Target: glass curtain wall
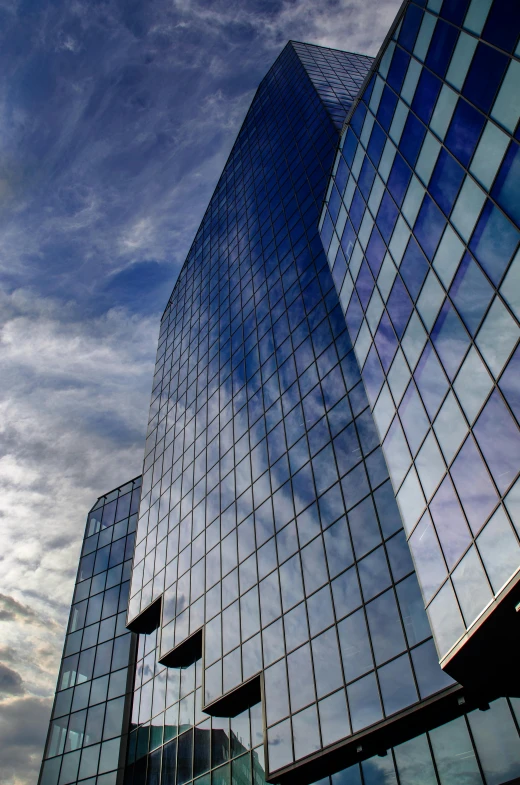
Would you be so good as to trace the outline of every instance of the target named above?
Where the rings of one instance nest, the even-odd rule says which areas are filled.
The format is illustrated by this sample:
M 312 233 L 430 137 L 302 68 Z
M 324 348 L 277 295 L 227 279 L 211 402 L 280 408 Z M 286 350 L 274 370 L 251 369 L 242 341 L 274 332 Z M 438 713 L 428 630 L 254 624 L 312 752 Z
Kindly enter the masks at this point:
M 519 400 L 520 337 L 520 134 L 518 125 L 520 106 L 520 4 L 501 0 L 416 0 L 408 2 L 344 131 L 320 224 L 322 238 L 383 448 L 441 661 L 445 662 L 451 651 L 512 581 L 517 580 L 520 567 L 520 485 L 517 480 L 520 464 Z
M 520 777 L 520 739 L 519 734 L 520 700 L 502 698 L 491 703 L 483 710 L 476 710 L 417 736 L 385 752 L 316 782 L 312 785 L 463 785 L 516 785 Z
M 86 785 L 115 785 L 121 782 L 126 750 L 126 737 L 132 698 L 135 652 L 137 637 L 126 629 L 126 614 L 137 517 L 141 488 L 141 477 L 132 481 L 98 499 L 88 516 L 66 639 L 39 785 L 70 785 L 79 781 Z
M 318 232 L 318 218 L 340 132 L 326 105 L 342 90 L 342 112 L 347 112 L 347 83 L 360 84 L 372 61 L 368 58 L 289 43 L 259 88 L 163 317 L 154 383 L 128 622 L 134 626 L 162 599 L 161 629 L 142 644 L 133 719 L 135 725 L 129 781 L 140 782 L 148 765 L 170 772 L 175 744 L 163 740 L 177 734 L 177 767 L 187 756 L 192 763 L 176 773 L 178 783 L 190 782 L 213 765 L 214 732 L 233 738 L 233 721 L 205 717 L 220 712 L 223 696 L 239 701 L 240 685 L 263 673 L 266 734 L 257 736 L 258 705 L 240 717 L 251 730 L 244 733 L 263 766 L 262 739 L 267 741 L 266 769 L 276 771 L 389 717 L 453 684 L 440 669 L 402 525 L 360 374 Z M 165 664 L 196 648 L 202 628 L 204 644 L 199 665 L 182 662 L 189 674 Z

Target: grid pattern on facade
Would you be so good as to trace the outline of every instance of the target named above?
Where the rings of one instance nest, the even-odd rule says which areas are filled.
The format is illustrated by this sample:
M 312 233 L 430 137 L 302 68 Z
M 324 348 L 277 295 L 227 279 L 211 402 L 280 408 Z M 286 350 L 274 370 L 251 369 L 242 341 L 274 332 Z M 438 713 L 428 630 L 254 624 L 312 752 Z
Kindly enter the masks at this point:
M 477 0 L 462 2 L 432 0 L 410 3 L 344 132 L 328 194 L 328 205 L 321 218 L 321 233 L 385 454 L 441 660 L 517 572 L 520 566 L 519 468 L 520 456 L 519 416 L 520 252 L 519 53 L 520 11 L 517 3 Z
M 258 90 L 179 279 L 162 321 L 153 392 L 129 615 L 130 622 L 162 595 L 160 659 L 205 625 L 203 705 L 207 706 L 254 674 L 264 671 L 269 771 L 277 770 L 403 709 L 452 683 L 440 670 L 396 504 L 358 368 L 318 233 L 318 213 L 338 137 L 336 129 L 292 45 L 288 45 Z M 139 725 L 167 726 L 163 693 L 154 704 L 155 684 L 148 683 L 142 712 L 137 691 L 134 720 Z
M 371 57 L 332 49 L 328 49 L 300 42 L 293 42 L 293 47 L 311 79 L 322 101 L 338 129 L 342 128 L 346 114 L 357 96 L 373 60 Z
M 393 748 L 385 749 L 385 754 L 374 756 L 313 783 L 313 785 L 435 785 L 494 785 L 516 782 L 520 774 L 520 698 L 500 698 L 479 710 L 475 710 L 412 738 Z M 171 785 L 188 782 L 194 775 L 196 785 L 265 785 L 265 777 L 260 761 L 262 756 L 243 752 L 262 738 L 261 718 L 243 716 L 234 720 L 213 721 L 218 728 L 211 736 L 209 718 L 199 731 L 190 727 L 190 721 L 181 713 L 177 726 L 145 728 L 141 755 L 136 749 L 137 762 L 129 767 L 125 784 L 158 785 L 162 782 Z M 191 690 L 199 678 L 191 670 L 189 678 Z M 177 758 L 180 762 L 180 775 L 175 779 Z M 208 773 L 210 759 L 214 762 L 215 769 Z M 142 648 L 139 659 L 149 656 Z M 176 694 L 182 694 L 177 681 Z M 147 733 L 156 736 L 149 742 Z M 164 734 L 165 745 L 160 747 Z
M 133 687 L 133 655 L 134 637 L 126 628 L 126 614 L 141 481 L 140 477 L 98 499 L 88 516 L 61 667 L 39 785 L 68 785 L 80 781 L 87 785 L 115 785 L 118 775 L 118 768 L 124 765 L 124 736 L 127 732 L 124 722 L 128 719 Z
M 520 702 L 518 698 L 502 698 L 493 702 L 483 711 L 477 710 L 455 719 L 386 751 L 385 755 L 373 757 L 329 777 L 320 780 L 312 785 L 452 785 L 498 785 L 502 783 L 514 785 L 520 776 L 520 740 L 519 736 Z
M 135 690 L 127 768 L 125 774 L 125 785 L 179 785 L 193 781 L 199 785 L 265 785 L 262 708 L 259 703 L 233 718 L 210 717 L 202 712 L 202 662 L 200 658 L 182 669 L 168 668 L 158 663 L 157 632 L 139 637 Z

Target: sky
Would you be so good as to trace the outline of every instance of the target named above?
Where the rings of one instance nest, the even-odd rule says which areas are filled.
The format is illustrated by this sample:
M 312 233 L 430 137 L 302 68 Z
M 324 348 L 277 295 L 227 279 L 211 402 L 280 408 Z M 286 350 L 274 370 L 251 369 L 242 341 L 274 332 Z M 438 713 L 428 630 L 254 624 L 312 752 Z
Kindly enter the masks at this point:
M 44 0 L 0 0 L 0 768 L 2 785 L 36 785 L 87 512 L 98 496 L 141 473 L 147 414 L 160 317 L 258 83 L 289 39 L 375 55 L 397 10 L 400 0 Z

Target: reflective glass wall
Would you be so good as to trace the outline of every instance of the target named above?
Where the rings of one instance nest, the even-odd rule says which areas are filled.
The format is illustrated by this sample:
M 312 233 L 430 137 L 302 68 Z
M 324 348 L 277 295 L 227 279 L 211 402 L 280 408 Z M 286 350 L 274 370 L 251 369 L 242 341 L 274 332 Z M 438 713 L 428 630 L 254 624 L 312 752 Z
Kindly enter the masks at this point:
M 159 651 L 157 647 L 158 631 L 152 634 L 139 636 L 133 709 L 131 718 L 127 768 L 124 781 L 126 785 L 180 785 L 193 781 L 199 785 L 265 785 L 262 708 L 260 703 L 230 719 L 223 717 L 210 717 L 202 711 L 202 658 L 196 659 L 182 668 L 167 668 L 158 662 Z
M 230 715 L 243 683 L 263 673 L 268 771 L 276 771 L 388 718 L 453 684 L 440 668 L 397 507 L 364 388 L 318 232 L 318 219 L 340 133 L 327 105 L 341 92 L 334 106 L 346 112 L 348 80 L 360 85 L 371 59 L 289 43 L 258 90 L 163 317 L 158 350 L 128 622 L 137 630 L 162 598 L 161 630 L 143 642 L 133 715 L 136 759 L 182 730 L 177 743 L 177 761 L 181 736 L 194 761 L 178 781 L 186 782 L 212 765 L 207 753 L 196 751 L 210 728 L 208 714 L 222 713 L 222 698 L 227 696 Z M 182 658 L 185 651 L 202 659 L 189 677 L 190 695 L 180 697 L 185 672 L 165 665 L 189 666 Z M 146 763 L 132 759 L 133 770 L 142 778 Z M 259 742 L 251 729 L 251 745 Z
M 476 710 L 415 737 L 395 747 L 329 777 L 325 777 L 312 785 L 502 785 L 514 785 L 520 781 L 520 739 L 519 735 L 520 703 L 518 698 L 509 699 L 502 698 L 493 702 L 483 710 Z
M 61 667 L 39 785 L 68 785 L 80 781 L 85 785 L 115 785 L 121 782 L 126 750 L 126 736 L 132 699 L 135 653 L 137 637 L 126 629 L 126 615 L 136 524 L 142 482 L 140 477 L 98 499 L 88 516 Z
M 379 434 L 441 661 L 518 575 L 520 564 L 519 470 L 520 466 L 519 401 L 520 235 L 519 63 L 520 4 L 507 0 L 416 0 L 408 3 L 344 131 L 320 225 L 322 237 Z
M 321 100 L 338 131 L 342 129 L 346 115 L 359 93 L 360 88 L 367 73 L 367 68 L 372 58 L 298 42 L 291 43 L 319 95 Z

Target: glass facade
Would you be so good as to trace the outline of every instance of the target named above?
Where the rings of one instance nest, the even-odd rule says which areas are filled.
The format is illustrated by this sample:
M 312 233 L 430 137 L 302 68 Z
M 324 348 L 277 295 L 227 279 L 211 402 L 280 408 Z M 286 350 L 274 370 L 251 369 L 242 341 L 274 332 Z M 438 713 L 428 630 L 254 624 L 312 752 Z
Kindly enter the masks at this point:
M 519 61 L 520 5 L 499 0 L 408 2 L 344 129 L 320 224 L 322 237 L 393 484 L 441 662 L 445 665 L 457 644 L 466 640 L 477 620 L 518 577 L 520 562 L 519 472 L 520 467 L 519 402 L 520 234 Z
M 151 634 L 139 636 L 133 708 L 131 721 L 125 785 L 173 785 L 194 782 L 201 785 L 265 785 L 262 708 L 260 702 L 232 717 L 211 717 L 202 712 L 202 659 L 194 656 L 191 663 L 179 668 L 167 668 L 159 663 L 158 630 Z
M 520 5 L 504 0 L 410 0 L 404 3 L 377 59 L 289 41 L 257 90 L 162 317 L 142 478 L 97 501 L 89 520 L 40 785 L 264 785 L 268 782 L 304 785 L 508 785 L 520 782 L 519 686 L 501 691 L 452 679 L 445 664 L 515 582 L 520 564 L 518 340 L 520 324 L 519 64 Z
M 516 785 L 520 780 L 520 740 L 519 736 L 520 702 L 518 698 L 509 699 L 501 698 L 492 702 L 482 710 L 477 710 L 456 718 L 387 750 L 381 755 L 374 756 L 339 772 L 316 781 L 313 785 L 463 785 Z
M 302 63 L 330 117 L 338 130 L 342 129 L 346 115 L 357 96 L 367 74 L 367 69 L 373 58 L 293 41 L 291 45 Z
M 371 59 L 290 43 L 259 87 L 163 317 L 155 375 L 129 611 L 130 627 L 147 632 L 151 610 L 161 608 L 160 632 L 144 645 L 150 665 L 139 669 L 133 716 L 136 756 L 146 753 L 145 738 L 153 745 L 181 727 L 196 726 L 182 737 L 194 760 L 193 776 L 211 765 L 209 754 L 195 746 L 211 743 L 198 730 L 209 727 L 208 714 L 232 713 L 242 703 L 240 687 L 261 674 L 265 714 L 268 772 L 280 770 L 454 684 L 440 669 L 405 537 L 364 388 L 318 232 L 318 218 L 340 132 L 327 104 L 334 99 L 345 115 L 348 107 L 333 97 L 351 80 L 366 76 Z M 198 656 L 189 697 L 164 687 Z M 190 721 L 173 720 L 188 711 Z M 340 62 L 345 70 L 341 81 L 337 76 Z
M 142 479 L 138 477 L 98 499 L 88 516 L 62 660 L 39 785 L 70 785 L 79 781 L 86 785 L 115 785 L 121 781 L 125 759 L 129 717 L 132 700 L 134 666 L 137 637 L 126 629 L 126 614 L 137 517 Z

